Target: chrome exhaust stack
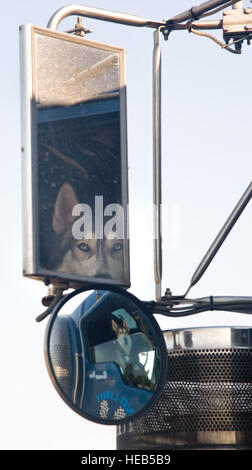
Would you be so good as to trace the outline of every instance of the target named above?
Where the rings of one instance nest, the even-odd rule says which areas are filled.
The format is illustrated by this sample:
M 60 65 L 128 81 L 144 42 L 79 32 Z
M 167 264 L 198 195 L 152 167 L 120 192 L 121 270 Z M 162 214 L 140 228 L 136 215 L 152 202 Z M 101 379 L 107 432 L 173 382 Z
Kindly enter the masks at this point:
M 252 327 L 201 327 L 197 328 L 178 329 L 163 332 L 166 343 L 168 358 L 168 371 L 167 380 L 158 403 L 144 416 L 125 425 L 117 426 L 117 449 L 124 449 L 252 449 Z

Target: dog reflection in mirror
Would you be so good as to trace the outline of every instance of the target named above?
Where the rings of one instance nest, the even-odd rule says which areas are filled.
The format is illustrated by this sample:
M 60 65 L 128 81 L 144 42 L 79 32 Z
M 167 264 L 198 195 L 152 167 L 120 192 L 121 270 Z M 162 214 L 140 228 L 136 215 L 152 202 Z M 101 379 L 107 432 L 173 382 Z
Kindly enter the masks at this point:
M 59 271 L 74 274 L 81 276 L 95 277 L 117 279 L 123 279 L 123 240 L 115 238 L 111 239 L 107 237 L 100 239 L 96 239 L 94 231 L 84 238 L 80 239 L 76 239 L 73 235 L 72 227 L 77 218 L 73 216 L 73 209 L 79 202 L 71 185 L 65 182 L 59 191 L 56 201 L 53 218 L 53 229 L 57 237 L 57 248 L 60 252 L 59 261 L 56 268 Z

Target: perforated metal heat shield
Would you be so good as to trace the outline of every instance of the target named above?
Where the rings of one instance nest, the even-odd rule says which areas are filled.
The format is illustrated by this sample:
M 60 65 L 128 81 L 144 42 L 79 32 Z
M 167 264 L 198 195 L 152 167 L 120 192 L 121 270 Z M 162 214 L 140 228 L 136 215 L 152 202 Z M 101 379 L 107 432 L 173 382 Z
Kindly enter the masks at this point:
M 242 327 L 217 327 L 213 328 L 198 328 L 168 331 L 164 332 L 167 347 L 168 361 L 168 374 L 165 386 L 159 400 L 147 414 L 125 425 L 117 425 L 117 449 L 171 449 L 186 448 L 193 449 L 212 448 L 216 449 L 235 448 L 252 449 L 252 328 Z

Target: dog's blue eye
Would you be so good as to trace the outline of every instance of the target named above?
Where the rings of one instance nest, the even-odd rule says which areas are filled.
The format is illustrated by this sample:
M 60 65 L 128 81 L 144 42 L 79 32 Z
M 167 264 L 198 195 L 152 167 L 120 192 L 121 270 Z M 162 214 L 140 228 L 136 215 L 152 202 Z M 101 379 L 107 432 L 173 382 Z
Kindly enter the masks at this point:
M 118 251 L 122 250 L 122 243 L 115 243 L 114 247 L 113 245 L 113 249 L 114 251 Z
M 79 243 L 81 244 L 77 245 L 78 249 L 82 250 L 80 251 L 88 252 L 90 251 L 90 247 L 85 243 Z

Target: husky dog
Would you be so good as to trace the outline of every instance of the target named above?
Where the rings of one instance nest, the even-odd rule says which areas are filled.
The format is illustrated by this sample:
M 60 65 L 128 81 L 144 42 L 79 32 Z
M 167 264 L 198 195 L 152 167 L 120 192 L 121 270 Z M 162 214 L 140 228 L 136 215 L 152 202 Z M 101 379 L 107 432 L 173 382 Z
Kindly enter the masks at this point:
M 75 193 L 71 185 L 65 182 L 60 189 L 55 204 L 53 219 L 53 229 L 57 237 L 57 248 L 60 252 L 59 260 L 56 269 L 59 271 L 83 276 L 119 279 L 123 279 L 123 240 L 106 238 L 100 239 L 96 239 L 94 233 L 90 233 L 84 238 L 80 240 L 73 237 L 72 230 L 73 224 L 77 218 L 72 215 L 74 206 L 79 203 Z
M 111 323 L 112 328 L 116 335 L 116 339 L 114 343 L 113 361 L 117 363 L 122 374 L 124 383 L 130 386 L 140 388 L 147 390 L 152 390 L 153 385 L 149 376 L 149 374 L 153 375 L 153 366 L 147 365 L 148 352 L 153 352 L 151 344 L 147 337 L 141 332 L 136 333 L 132 332 L 127 324 L 126 320 L 122 318 L 117 318 L 113 315 Z M 144 365 L 141 359 L 144 359 Z
M 113 346 L 114 350 L 113 355 L 114 359 L 112 360 L 117 363 L 124 378 L 126 384 L 134 386 L 134 374 L 132 368 L 132 357 L 131 359 L 132 351 L 132 338 L 130 333 L 130 329 L 127 324 L 126 320 L 121 318 L 116 318 L 114 315 L 111 324 L 112 328 L 116 336 L 116 340 L 113 341 Z

